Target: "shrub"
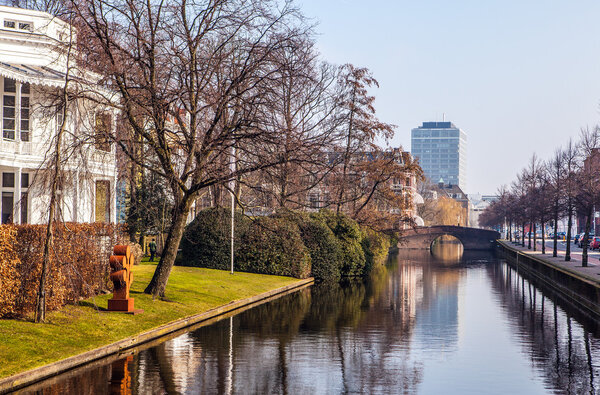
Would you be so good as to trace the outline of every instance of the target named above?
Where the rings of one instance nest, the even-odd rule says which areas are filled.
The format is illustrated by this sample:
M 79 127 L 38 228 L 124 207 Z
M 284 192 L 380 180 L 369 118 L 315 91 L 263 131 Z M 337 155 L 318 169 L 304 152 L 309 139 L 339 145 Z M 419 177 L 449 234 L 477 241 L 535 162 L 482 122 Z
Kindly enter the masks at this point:
M 304 244 L 310 253 L 312 270 L 311 274 L 317 281 L 339 281 L 341 276 L 341 252 L 339 243 L 335 236 L 329 227 L 317 216 L 306 213 L 287 211 L 276 213 L 276 217 L 296 223 L 299 229 Z
M 331 230 L 336 237 L 338 241 L 341 253 L 341 276 L 358 276 L 362 275 L 365 264 L 365 256 L 361 244 L 362 238 L 360 229 L 358 225 L 355 221 L 343 214 L 337 214 L 329 210 L 322 210 L 317 213 L 313 214 L 314 217 L 323 221 Z
M 180 265 L 211 268 L 225 270 L 230 269 L 230 237 L 231 213 L 229 209 L 221 208 L 210 208 L 201 211 L 191 223 L 186 227 L 181 243 L 181 257 L 176 264 Z M 237 255 L 241 244 L 241 237 L 247 230 L 250 220 L 237 211 L 235 217 L 235 227 L 234 254 Z
M 294 223 L 281 218 L 261 217 L 252 222 L 245 233 L 241 235 L 241 245 L 235 259 L 237 270 L 266 274 L 289 276 L 300 278 L 307 278 L 311 272 L 311 260 L 309 252 L 303 243 L 298 226 Z
M 100 223 L 87 224 L 69 223 L 56 223 L 53 228 L 54 240 L 50 256 L 46 293 L 47 310 L 60 309 L 63 305 L 112 289 L 108 278 L 109 270 L 109 259 L 113 246 L 123 240 L 122 228 L 113 225 Z M 42 254 L 45 237 L 46 225 L 1 225 L 0 235 L 15 234 L 14 238 L 8 237 L 2 245 L 3 250 L 0 256 L 16 256 L 18 260 L 0 259 L 0 274 L 16 263 L 17 281 L 17 291 L 11 291 L 5 287 L 0 287 L 0 301 L 12 297 L 12 302 L 3 306 L 13 306 L 2 311 L 2 316 L 22 316 L 35 310 L 42 260 Z
M 0 317 L 2 317 L 14 314 L 15 301 L 15 296 L 18 290 L 19 280 L 19 274 L 18 270 L 20 262 L 14 249 L 14 245 L 16 240 L 16 228 L 7 226 L 1 226 L 0 229 Z
M 362 240 L 361 245 L 365 255 L 366 261 L 363 273 L 365 275 L 369 274 L 373 269 L 375 267 L 384 265 L 391 243 L 391 238 L 385 234 L 365 227 L 361 229 L 362 233 Z

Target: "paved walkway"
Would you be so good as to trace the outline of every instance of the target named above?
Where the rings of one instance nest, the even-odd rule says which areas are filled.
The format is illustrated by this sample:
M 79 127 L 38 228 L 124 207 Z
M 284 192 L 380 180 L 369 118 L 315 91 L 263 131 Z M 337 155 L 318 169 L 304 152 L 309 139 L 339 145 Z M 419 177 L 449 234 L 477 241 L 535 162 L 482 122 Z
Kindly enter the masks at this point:
M 525 247 L 522 247 L 506 240 L 500 240 L 500 242 L 513 249 L 521 251 L 522 253 L 534 256 L 538 259 L 541 259 L 554 266 L 562 268 L 582 276 L 597 283 L 600 283 L 600 263 L 599 259 L 600 253 L 596 252 L 591 253 L 588 257 L 588 267 L 581 267 L 581 251 L 571 253 L 571 261 L 567 262 L 564 261 L 565 250 L 558 249 L 558 257 L 552 257 L 552 248 L 546 248 L 546 254 L 541 254 L 541 244 L 538 244 L 537 251 L 529 250 L 527 247 L 527 242 Z

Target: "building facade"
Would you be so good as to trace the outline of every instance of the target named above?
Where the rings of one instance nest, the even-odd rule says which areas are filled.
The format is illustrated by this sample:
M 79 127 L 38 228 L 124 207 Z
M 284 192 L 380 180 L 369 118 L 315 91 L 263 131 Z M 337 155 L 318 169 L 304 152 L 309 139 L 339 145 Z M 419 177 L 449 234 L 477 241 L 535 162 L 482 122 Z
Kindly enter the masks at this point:
M 434 184 L 441 182 L 453 185 L 458 185 L 464 192 L 466 189 L 466 154 L 467 134 L 462 130 L 450 122 L 423 122 L 422 126 L 412 129 L 411 138 L 411 152 L 413 156 L 419 159 L 419 163 L 424 172 L 426 177 Z
M 2 223 L 46 223 L 49 203 L 48 166 L 54 153 L 55 141 L 60 125 L 65 124 L 57 208 L 58 220 L 80 222 L 116 222 L 116 172 L 115 147 L 107 137 L 115 127 L 116 115 L 110 108 L 99 106 L 96 101 L 76 96 L 83 83 L 88 87 L 95 85 L 93 78 L 86 81 L 83 72 L 73 72 L 73 81 L 68 90 L 72 99 L 68 102 L 65 120 L 62 109 L 52 100 L 60 97 L 66 81 L 70 79 L 72 63 L 68 64 L 64 49 L 75 43 L 75 34 L 68 24 L 46 13 L 11 7 L 0 6 L 0 131 L 0 157 L 1 191 L 0 210 Z

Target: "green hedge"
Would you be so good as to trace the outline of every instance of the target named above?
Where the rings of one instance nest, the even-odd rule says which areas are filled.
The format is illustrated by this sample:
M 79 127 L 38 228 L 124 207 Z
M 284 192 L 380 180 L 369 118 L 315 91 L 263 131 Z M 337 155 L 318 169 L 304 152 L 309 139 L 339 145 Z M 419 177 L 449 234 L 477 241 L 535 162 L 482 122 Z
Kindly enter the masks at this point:
M 284 210 L 275 214 L 275 216 L 294 223 L 298 226 L 304 244 L 307 248 L 311 257 L 312 271 L 311 276 L 320 281 L 339 281 L 341 277 L 341 249 L 338 240 L 330 229 L 319 216 L 306 213 Z
M 361 228 L 362 238 L 361 244 L 366 260 L 364 273 L 369 274 L 375 267 L 384 266 L 388 253 L 392 241 L 390 237 L 383 233 L 375 231 L 369 228 Z
M 369 229 L 363 229 L 351 218 L 326 210 L 311 214 L 283 210 L 270 217 L 260 217 L 253 220 L 236 212 L 235 270 L 269 274 L 290 276 L 301 278 L 312 276 L 319 281 L 339 281 L 341 277 L 352 277 L 368 275 L 374 267 L 384 264 L 390 244 L 390 237 Z M 181 245 L 182 253 L 178 264 L 228 270 L 230 263 L 230 212 L 226 209 L 209 209 L 201 211 L 196 218 L 185 230 Z
M 178 261 L 177 265 L 211 268 L 225 270 L 230 269 L 230 261 L 231 213 L 229 209 L 221 208 L 210 208 L 201 211 L 191 223 L 186 228 L 180 245 L 181 251 L 181 257 Z M 241 237 L 246 231 L 251 221 L 246 217 L 237 212 L 235 213 L 235 241 L 234 246 L 236 256 L 241 244 Z
M 363 249 L 361 244 L 362 238 L 360 227 L 354 220 L 342 214 L 339 215 L 329 210 L 321 210 L 313 216 L 323 221 L 331 230 L 338 240 L 341 252 L 341 277 L 347 277 L 360 276 L 364 274 L 364 270 L 366 261 Z
M 241 237 L 241 245 L 236 257 L 236 266 L 238 270 L 259 273 L 306 278 L 310 276 L 311 270 L 311 257 L 301 238 L 298 226 L 294 223 L 281 218 L 261 217 L 252 222 L 248 229 Z

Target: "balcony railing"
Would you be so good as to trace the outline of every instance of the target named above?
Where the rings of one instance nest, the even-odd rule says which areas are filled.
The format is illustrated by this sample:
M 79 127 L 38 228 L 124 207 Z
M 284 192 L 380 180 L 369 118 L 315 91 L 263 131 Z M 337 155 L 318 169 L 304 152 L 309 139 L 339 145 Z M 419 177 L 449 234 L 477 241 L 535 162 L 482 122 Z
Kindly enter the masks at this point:
M 32 142 L 26 142 L 18 141 L 7 139 L 0 139 L 0 152 L 6 152 L 15 154 L 32 155 Z

